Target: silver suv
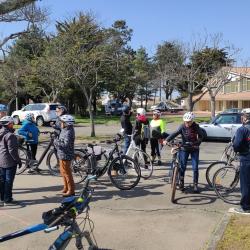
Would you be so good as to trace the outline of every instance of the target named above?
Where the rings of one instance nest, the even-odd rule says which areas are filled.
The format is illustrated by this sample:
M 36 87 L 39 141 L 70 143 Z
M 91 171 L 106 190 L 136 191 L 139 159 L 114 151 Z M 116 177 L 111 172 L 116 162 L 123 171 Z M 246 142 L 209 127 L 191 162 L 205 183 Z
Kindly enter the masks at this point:
M 12 116 L 16 125 L 23 121 L 25 119 L 25 115 L 28 113 L 33 113 L 37 124 L 38 126 L 42 126 L 46 123 L 53 121 L 55 121 L 57 117 L 56 112 L 56 107 L 60 105 L 61 104 L 55 103 L 36 103 L 34 104 L 29 104 L 21 109 L 21 110 L 14 111 L 11 116 Z

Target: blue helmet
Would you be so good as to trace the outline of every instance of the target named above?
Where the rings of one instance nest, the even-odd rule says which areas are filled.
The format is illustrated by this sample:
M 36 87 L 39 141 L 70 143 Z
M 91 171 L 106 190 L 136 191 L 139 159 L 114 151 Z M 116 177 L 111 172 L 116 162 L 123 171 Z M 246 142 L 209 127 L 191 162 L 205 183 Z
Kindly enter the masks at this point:
M 25 116 L 25 118 L 27 121 L 31 121 L 31 123 L 34 119 L 35 118 L 33 113 L 27 113 Z
M 122 111 L 122 112 L 127 113 L 130 111 L 130 107 L 129 106 L 125 104 L 124 106 L 123 104 Z

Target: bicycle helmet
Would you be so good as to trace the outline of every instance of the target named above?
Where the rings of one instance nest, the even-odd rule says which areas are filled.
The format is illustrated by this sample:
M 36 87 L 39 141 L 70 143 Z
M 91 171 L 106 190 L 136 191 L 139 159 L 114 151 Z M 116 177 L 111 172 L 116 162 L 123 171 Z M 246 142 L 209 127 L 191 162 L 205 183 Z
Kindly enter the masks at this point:
M 70 115 L 63 115 L 59 117 L 60 121 L 64 122 L 66 125 L 73 125 L 75 122 L 74 117 Z
M 195 114 L 194 116 L 193 112 L 188 112 L 184 114 L 183 117 L 183 121 L 187 122 L 192 121 L 195 119 Z
M 5 116 L 0 119 L 0 123 L 1 125 L 6 126 L 12 123 L 14 123 L 14 121 L 12 117 L 10 116 Z
M 25 116 L 25 118 L 27 121 L 31 121 L 31 123 L 34 119 L 35 118 L 33 113 L 27 113 Z
M 67 108 L 66 107 L 62 105 L 58 105 L 57 108 L 58 110 L 59 108 L 62 112 L 62 116 L 63 115 L 67 113 Z
M 143 108 L 138 108 L 137 110 L 137 114 L 142 115 L 146 115 L 146 110 Z
M 155 109 L 153 112 L 153 115 L 161 116 L 161 112 L 159 110 Z
M 130 107 L 127 105 L 123 105 L 122 110 L 122 112 L 127 113 L 130 111 Z

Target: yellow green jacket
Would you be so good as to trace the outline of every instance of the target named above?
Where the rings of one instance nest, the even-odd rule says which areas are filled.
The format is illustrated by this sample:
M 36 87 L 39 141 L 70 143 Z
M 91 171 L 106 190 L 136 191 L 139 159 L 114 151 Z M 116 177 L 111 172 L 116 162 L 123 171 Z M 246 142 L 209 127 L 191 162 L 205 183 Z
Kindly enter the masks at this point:
M 159 119 L 155 120 L 151 120 L 150 124 L 151 138 L 155 138 L 158 139 L 160 138 L 162 133 L 165 132 L 166 128 L 166 125 L 164 121 L 165 120 Z

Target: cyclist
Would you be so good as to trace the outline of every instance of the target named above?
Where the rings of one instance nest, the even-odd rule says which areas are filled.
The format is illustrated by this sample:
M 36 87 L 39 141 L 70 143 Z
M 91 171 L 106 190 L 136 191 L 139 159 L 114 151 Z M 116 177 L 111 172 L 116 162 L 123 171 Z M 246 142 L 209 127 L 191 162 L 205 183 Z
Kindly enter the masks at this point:
M 240 162 L 240 184 L 241 196 L 240 207 L 238 208 L 234 208 L 234 212 L 242 214 L 250 214 L 250 181 L 249 183 L 250 177 L 250 113 L 244 113 L 242 116 L 242 121 L 243 125 L 237 130 L 233 141 L 233 147 L 235 152 L 239 152 Z
M 153 163 L 157 155 L 158 159 L 158 165 L 161 165 L 161 158 L 159 144 L 159 140 L 163 139 L 162 138 L 162 135 L 165 131 L 165 123 L 161 118 L 161 112 L 158 110 L 154 110 L 153 113 L 153 120 L 151 120 L 150 125 L 150 129 L 151 135 L 150 134 L 151 153 L 152 161 Z
M 180 182 L 179 187 L 181 191 L 184 191 L 184 180 L 185 172 L 189 155 L 191 155 L 193 174 L 193 190 L 196 194 L 197 193 L 199 192 L 198 187 L 199 169 L 198 171 L 199 157 L 199 146 L 201 143 L 203 138 L 203 134 L 198 124 L 194 122 L 195 116 L 192 112 L 188 112 L 183 115 L 183 119 L 184 123 L 181 125 L 179 127 L 175 132 L 171 134 L 167 137 L 166 141 L 169 142 L 175 138 L 176 136 L 181 135 L 182 137 L 182 147 L 179 153 L 180 169 Z
M 146 146 L 148 143 L 149 138 L 150 140 L 150 135 L 149 122 L 148 118 L 146 116 L 146 110 L 143 108 L 138 108 L 137 111 L 136 120 L 134 128 L 134 139 L 137 146 L 140 146 L 143 151 L 146 152 Z
M 25 115 L 25 119 L 22 123 L 22 125 L 18 132 L 19 135 L 23 136 L 26 141 L 29 141 L 29 145 L 31 150 L 31 158 L 32 160 L 36 160 L 36 156 L 38 143 L 38 139 L 40 131 L 39 130 L 36 125 L 34 115 L 33 113 L 28 113 Z
M 52 128 L 53 127 L 54 128 L 57 135 L 59 135 L 61 130 L 60 121 L 60 116 L 67 114 L 67 110 L 65 106 L 61 105 L 58 105 L 56 108 L 56 112 L 57 118 L 55 122 L 51 122 L 50 124 Z
M 13 184 L 16 172 L 17 166 L 18 164 L 20 168 L 22 164 L 18 154 L 18 143 L 17 138 L 14 134 L 13 126 L 14 122 L 13 118 L 9 116 L 5 116 L 0 119 L 1 128 L 0 129 L 0 190 L 1 206 L 6 205 L 14 205 L 18 203 L 13 200 L 12 194 Z
M 71 170 L 71 161 L 73 160 L 74 156 L 74 147 L 75 133 L 73 125 L 75 121 L 74 120 L 73 116 L 69 115 L 61 115 L 60 118 L 61 127 L 61 131 L 58 138 L 55 139 L 54 143 L 57 150 L 57 154 L 59 159 L 60 168 L 60 172 L 63 179 L 64 187 L 62 191 L 64 197 L 75 195 L 75 187 L 73 178 Z
M 128 105 L 124 105 L 122 108 L 122 113 L 123 111 L 121 118 L 121 126 L 124 130 L 124 148 L 123 152 L 125 155 L 129 147 L 131 141 L 131 137 L 129 135 L 133 134 L 132 133 L 132 124 L 130 120 L 130 118 L 132 114 L 131 109 Z

